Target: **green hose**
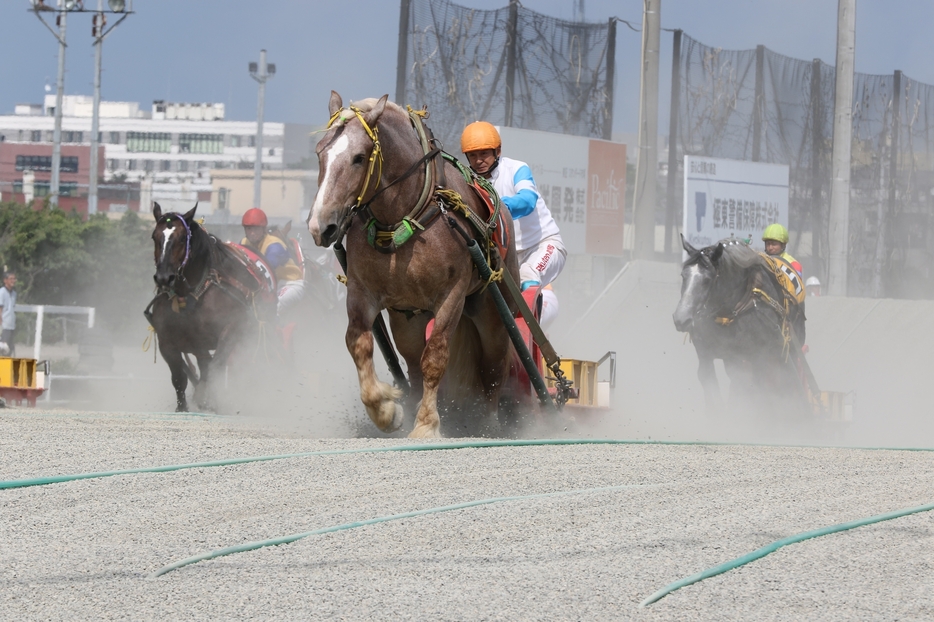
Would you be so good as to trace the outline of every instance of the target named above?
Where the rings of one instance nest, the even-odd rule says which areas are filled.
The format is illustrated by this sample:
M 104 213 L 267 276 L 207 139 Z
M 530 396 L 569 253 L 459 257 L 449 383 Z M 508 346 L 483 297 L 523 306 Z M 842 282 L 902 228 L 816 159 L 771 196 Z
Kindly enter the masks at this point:
M 663 486 L 669 484 L 632 484 L 626 485 L 544 493 L 516 496 L 490 498 L 431 508 L 337 525 L 307 532 L 260 541 L 250 542 L 220 549 L 187 558 L 166 566 L 151 574 L 148 578 L 155 578 L 191 564 L 237 553 L 254 550 L 265 547 L 286 544 L 311 536 L 334 532 L 401 519 L 468 508 L 483 505 L 501 502 L 553 497 L 599 492 L 617 491 L 626 489 Z
M 934 510 L 934 503 L 913 508 L 904 509 L 809 531 L 778 540 L 747 554 L 672 583 L 653 594 L 641 603 L 639 607 L 644 607 L 657 601 L 680 588 L 726 572 L 761 558 L 775 551 L 784 546 L 809 539 L 853 529 L 859 527 L 926 511 Z
M 130 474 L 171 472 L 185 469 L 215 467 L 292 458 L 366 453 L 408 451 L 424 451 L 475 448 L 513 446 L 570 445 L 601 444 L 694 444 L 690 442 L 639 440 L 575 439 L 539 439 L 537 440 L 501 440 L 475 441 L 460 443 L 440 443 L 424 445 L 408 445 L 374 448 L 339 450 L 328 450 L 277 455 L 227 459 L 186 464 L 87 473 L 0 481 L 0 489 L 11 489 Z
M 685 441 L 589 439 L 534 439 L 532 440 L 493 440 L 456 443 L 439 443 L 424 445 L 406 445 L 387 447 L 344 450 L 329 450 L 266 456 L 238 458 L 195 463 L 66 475 L 0 481 L 0 489 L 12 489 L 131 474 L 168 472 L 196 468 L 205 468 L 302 457 L 402 451 L 425 451 L 493 447 L 502 447 L 580 445 L 651 445 L 674 446 L 728 446 L 797 447 L 786 445 Z M 934 451 L 934 448 L 918 448 L 852 447 L 846 449 L 896 451 Z M 811 448 L 821 448 L 818 446 L 800 446 Z

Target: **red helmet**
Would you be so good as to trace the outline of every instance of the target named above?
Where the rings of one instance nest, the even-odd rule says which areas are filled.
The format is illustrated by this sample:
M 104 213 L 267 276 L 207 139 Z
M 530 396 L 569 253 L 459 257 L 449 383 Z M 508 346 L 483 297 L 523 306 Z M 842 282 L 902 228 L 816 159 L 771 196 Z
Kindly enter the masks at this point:
M 242 226 L 259 226 L 266 227 L 268 223 L 266 215 L 260 208 L 251 208 L 245 212 L 242 218 Z

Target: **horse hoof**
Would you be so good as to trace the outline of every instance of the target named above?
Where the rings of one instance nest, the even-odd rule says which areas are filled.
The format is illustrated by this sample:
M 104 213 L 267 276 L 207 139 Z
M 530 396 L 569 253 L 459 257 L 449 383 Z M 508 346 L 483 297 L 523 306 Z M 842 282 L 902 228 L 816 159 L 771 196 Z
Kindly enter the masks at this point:
M 395 409 L 390 431 L 390 432 L 394 432 L 398 430 L 403 426 L 404 418 L 404 410 L 400 404 L 395 404 Z
M 188 412 L 188 409 L 187 404 L 178 404 L 175 412 L 180 413 L 184 412 Z
M 408 436 L 410 438 L 441 438 L 440 429 L 440 425 L 420 425 L 422 424 L 416 426 Z

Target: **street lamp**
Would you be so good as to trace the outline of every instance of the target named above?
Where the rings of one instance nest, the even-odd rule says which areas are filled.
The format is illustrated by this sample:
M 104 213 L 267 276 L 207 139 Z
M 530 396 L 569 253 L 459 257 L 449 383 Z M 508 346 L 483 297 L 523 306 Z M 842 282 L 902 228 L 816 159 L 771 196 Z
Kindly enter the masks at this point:
M 262 154 L 263 150 L 263 125 L 265 90 L 265 83 L 269 78 L 274 76 L 276 71 L 275 64 L 266 64 L 266 49 L 260 51 L 260 63 L 250 62 L 248 67 L 251 77 L 259 83 L 257 118 L 257 133 L 255 142 L 256 152 L 256 157 L 254 165 L 254 188 L 253 207 L 261 207 Z
M 126 0 L 108 0 L 109 11 L 103 10 L 103 0 L 98 0 L 96 10 L 85 9 L 84 0 L 30 0 L 31 10 L 59 42 L 59 55 L 53 145 L 52 167 L 50 185 L 50 203 L 57 207 L 60 191 L 61 137 L 66 37 L 66 22 L 68 13 L 92 13 L 92 32 L 95 48 L 95 72 L 90 165 L 88 201 L 88 214 L 94 214 L 97 210 L 97 181 L 98 175 L 99 125 L 101 59 L 101 45 L 104 38 L 128 16 L 133 13 L 131 0 L 128 8 Z M 42 15 L 47 12 L 55 12 L 58 33 L 46 22 Z M 120 18 L 110 28 L 106 28 L 106 13 L 121 14 Z M 57 7 L 47 6 L 47 2 L 56 2 Z

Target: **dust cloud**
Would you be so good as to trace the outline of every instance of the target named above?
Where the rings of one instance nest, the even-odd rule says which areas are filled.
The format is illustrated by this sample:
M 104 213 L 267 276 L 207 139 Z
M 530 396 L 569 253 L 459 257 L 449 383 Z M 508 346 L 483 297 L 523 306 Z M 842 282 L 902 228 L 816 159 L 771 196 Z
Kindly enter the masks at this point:
M 934 302 L 821 297 L 808 298 L 808 360 L 822 389 L 847 393 L 854 403 L 852 421 L 833 422 L 795 415 L 773 416 L 735 402 L 727 415 L 706 413 L 693 344 L 674 328 L 671 317 L 680 295 L 679 265 L 634 261 L 599 298 L 574 297 L 560 281 L 554 286 L 561 301 L 561 313 L 548 334 L 560 356 L 595 361 L 611 350 L 617 353 L 616 383 L 609 410 L 569 409 L 556 417 L 527 412 L 516 429 L 502 431 L 503 435 L 531 438 L 560 437 L 862 446 L 934 447 L 934 418 L 929 413 L 929 359 L 934 340 L 925 323 L 934 313 Z M 359 399 L 355 367 L 344 345 L 345 312 L 341 304 L 332 310 L 311 310 L 299 319 L 294 335 L 295 359 L 290 367 L 260 360 L 258 364 L 228 369 L 216 379 L 215 412 L 231 422 L 278 435 L 324 438 L 404 436 L 411 428 L 411 413 L 404 429 L 391 435 L 382 434 L 369 420 Z M 43 358 L 53 359 L 53 382 L 46 406 L 71 410 L 165 413 L 174 411 L 175 401 L 168 370 L 162 358 L 140 348 L 148 329 L 141 312 L 149 298 L 122 302 L 141 311 L 111 335 L 113 363 L 109 369 L 85 369 L 78 343 L 44 345 Z M 392 378 L 377 353 L 376 366 L 382 380 Z M 718 362 L 722 393 L 728 397 L 729 382 Z M 96 380 L 68 380 L 66 376 L 88 374 Z M 18 344 L 20 355 L 31 355 L 31 345 Z M 608 365 L 600 367 L 600 380 L 608 379 Z M 447 436 L 460 435 L 442 422 Z

